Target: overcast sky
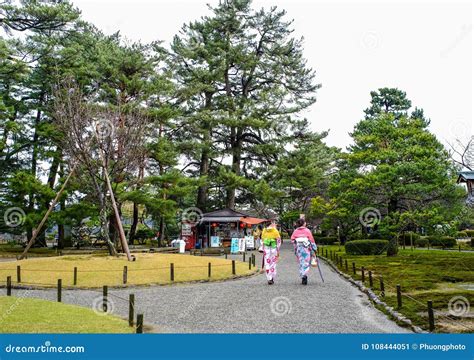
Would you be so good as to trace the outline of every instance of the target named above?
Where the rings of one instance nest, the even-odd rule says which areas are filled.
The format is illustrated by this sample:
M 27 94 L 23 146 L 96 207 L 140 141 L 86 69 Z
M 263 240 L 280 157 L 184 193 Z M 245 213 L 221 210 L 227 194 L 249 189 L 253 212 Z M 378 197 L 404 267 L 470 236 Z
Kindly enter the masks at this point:
M 305 37 L 305 54 L 309 64 L 317 73 L 317 81 L 323 85 L 317 94 L 317 101 L 305 114 L 316 131 L 330 130 L 328 144 L 344 148 L 351 142 L 348 134 L 363 116 L 363 110 L 369 106 L 370 91 L 383 87 L 396 87 L 405 91 L 414 106 L 421 107 L 432 121 L 430 128 L 444 143 L 458 137 L 470 137 L 474 132 L 472 78 L 472 23 L 473 11 L 471 3 L 447 1 L 430 2 L 402 1 L 352 2 L 305 0 L 259 0 L 252 5 L 257 8 L 275 5 L 287 10 L 288 19 L 294 19 L 295 35 Z M 82 10 L 84 19 L 93 23 L 108 34 L 118 30 L 127 38 L 144 42 L 162 40 L 168 43 L 180 29 L 182 24 L 208 14 L 207 4 L 217 4 L 219 0 L 73 0 L 76 6 Z

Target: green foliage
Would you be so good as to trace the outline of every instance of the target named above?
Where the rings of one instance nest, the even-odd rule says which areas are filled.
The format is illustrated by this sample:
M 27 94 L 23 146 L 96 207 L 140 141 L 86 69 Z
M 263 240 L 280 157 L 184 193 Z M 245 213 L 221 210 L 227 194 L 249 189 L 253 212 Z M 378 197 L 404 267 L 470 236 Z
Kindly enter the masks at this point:
M 337 241 L 338 243 L 338 238 L 333 236 L 328 236 L 324 237 L 319 237 L 315 238 L 316 243 L 319 245 L 334 245 Z
M 416 241 L 416 240 L 420 238 L 420 235 L 416 233 L 410 232 L 403 232 L 399 237 L 399 242 L 401 245 L 405 245 L 407 246 L 411 245 L 411 242 L 412 240 L 414 244 Z
M 134 239 L 141 240 L 151 239 L 151 238 L 155 237 L 156 234 L 154 230 L 153 232 L 153 229 L 147 228 L 142 228 L 138 230 L 137 229 L 136 235 L 135 233 Z
M 346 243 L 345 246 L 346 253 L 353 255 L 379 255 L 387 251 L 387 247 L 389 246 L 389 241 L 385 240 L 354 240 Z
M 457 244 L 456 240 L 452 237 L 446 236 L 441 236 L 437 235 L 435 236 L 428 236 L 427 239 L 429 242 L 430 246 L 435 247 L 452 248 L 456 246 Z
M 427 247 L 429 243 L 427 237 L 419 237 L 415 242 L 415 246 L 418 247 Z
M 469 237 L 474 238 L 474 230 L 464 230 L 464 231 L 467 235 Z

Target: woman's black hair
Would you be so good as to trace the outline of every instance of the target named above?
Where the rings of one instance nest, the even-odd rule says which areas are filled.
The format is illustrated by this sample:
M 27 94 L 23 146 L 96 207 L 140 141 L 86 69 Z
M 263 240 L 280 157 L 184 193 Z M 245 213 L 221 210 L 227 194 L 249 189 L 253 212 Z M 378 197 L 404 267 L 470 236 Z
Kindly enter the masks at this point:
M 299 218 L 296 222 L 296 226 L 299 227 L 304 226 L 305 222 L 306 222 L 305 219 L 300 218 L 300 220 Z

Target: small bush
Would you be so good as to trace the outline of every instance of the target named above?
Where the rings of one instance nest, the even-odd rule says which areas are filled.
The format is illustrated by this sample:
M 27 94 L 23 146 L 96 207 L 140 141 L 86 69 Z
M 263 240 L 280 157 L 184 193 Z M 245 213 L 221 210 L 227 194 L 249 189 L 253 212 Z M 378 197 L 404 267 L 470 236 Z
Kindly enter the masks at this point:
M 350 241 L 345 244 L 345 249 L 348 254 L 355 255 L 379 255 L 383 253 L 387 250 L 390 241 L 384 240 L 353 240 L 355 241 Z
M 456 238 L 467 238 L 469 237 L 466 231 L 461 231 L 457 232 L 456 236 L 458 237 Z
M 428 239 L 425 237 L 419 237 L 415 242 L 415 246 L 418 247 L 427 247 L 428 245 Z
M 316 243 L 322 245 L 331 245 L 335 244 L 338 240 L 338 238 L 334 236 L 330 236 L 326 237 L 320 237 L 315 239 Z
M 410 237 L 412 237 L 413 242 L 415 245 L 416 240 L 420 238 L 420 235 L 416 233 L 411 232 L 407 232 L 402 234 L 401 234 L 399 238 L 399 243 L 402 245 L 409 246 L 411 245 L 411 241 Z
M 464 231 L 467 235 L 469 237 L 474 238 L 474 230 L 464 230 Z
M 451 248 L 456 246 L 457 244 L 456 240 L 452 237 L 444 236 L 428 236 L 427 238 L 429 242 L 430 246 L 436 247 Z
M 152 238 L 155 236 L 155 232 L 151 229 L 147 228 L 138 229 L 134 237 L 134 240 L 144 240 Z

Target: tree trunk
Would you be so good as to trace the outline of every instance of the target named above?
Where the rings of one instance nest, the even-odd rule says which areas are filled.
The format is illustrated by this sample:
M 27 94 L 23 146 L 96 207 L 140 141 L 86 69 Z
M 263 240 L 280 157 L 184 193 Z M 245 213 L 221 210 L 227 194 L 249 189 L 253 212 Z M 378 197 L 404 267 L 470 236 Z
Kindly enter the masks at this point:
M 138 204 L 134 202 L 133 205 L 132 223 L 130 228 L 129 237 L 129 241 L 128 241 L 130 245 L 133 245 L 136 232 L 138 224 L 139 217 L 139 213 Z
M 235 139 L 232 143 L 233 143 L 232 150 L 232 171 L 235 176 L 240 176 L 241 158 L 242 146 L 242 142 L 241 135 L 243 130 L 239 129 L 236 134 Z M 227 197 L 226 206 L 231 209 L 235 209 L 236 187 L 232 184 L 227 187 Z
M 208 191 L 209 187 L 207 181 L 207 177 L 209 172 L 210 156 L 210 143 L 212 136 L 212 132 L 210 128 L 206 122 L 203 126 L 204 130 L 203 143 L 204 145 L 202 150 L 199 174 L 200 178 L 206 178 L 206 183 L 199 186 L 198 190 L 196 206 L 204 212 L 208 211 L 207 210 L 207 201 Z M 205 93 L 206 99 L 205 108 L 210 110 L 212 97 L 212 93 Z

